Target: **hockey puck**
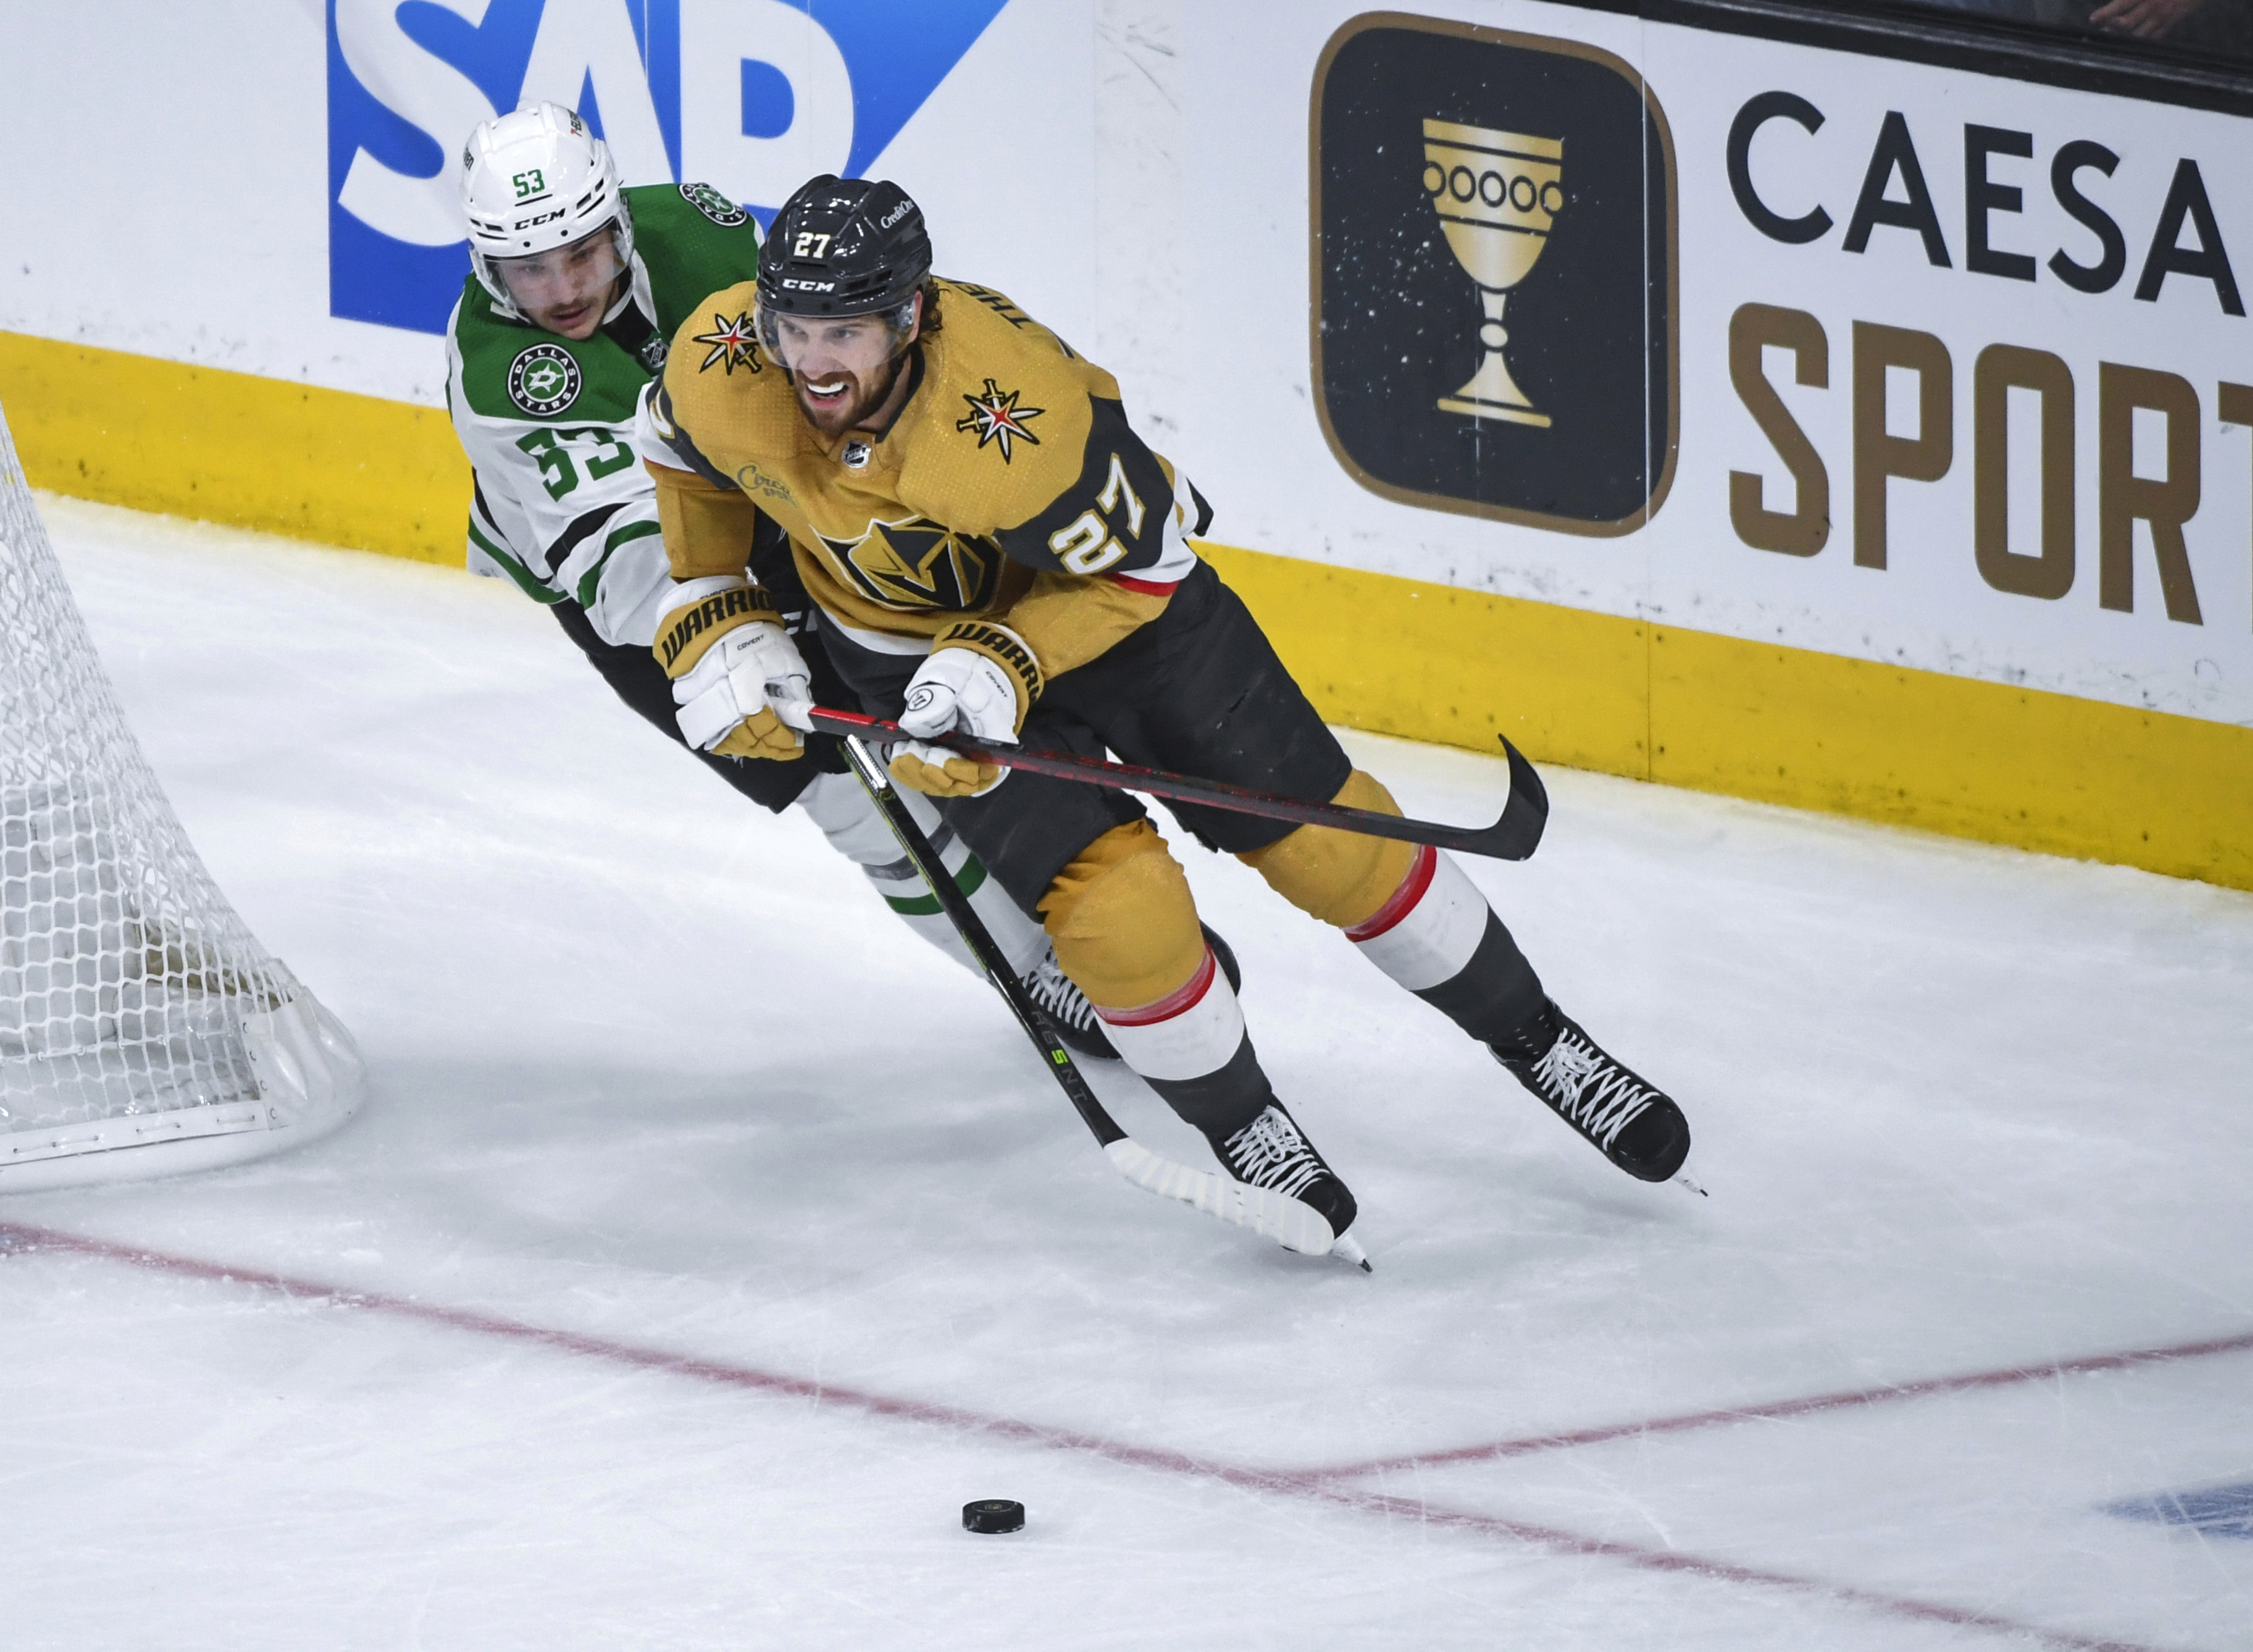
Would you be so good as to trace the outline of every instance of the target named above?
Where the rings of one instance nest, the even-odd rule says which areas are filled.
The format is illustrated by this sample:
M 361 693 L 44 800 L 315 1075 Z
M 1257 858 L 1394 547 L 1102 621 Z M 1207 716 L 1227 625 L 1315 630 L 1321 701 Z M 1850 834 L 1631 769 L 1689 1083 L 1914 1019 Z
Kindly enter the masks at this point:
M 1025 1523 L 1025 1509 L 1020 1502 L 1004 1499 L 982 1499 L 966 1503 L 962 1511 L 962 1524 L 967 1531 L 982 1534 L 1004 1534 L 1021 1530 Z

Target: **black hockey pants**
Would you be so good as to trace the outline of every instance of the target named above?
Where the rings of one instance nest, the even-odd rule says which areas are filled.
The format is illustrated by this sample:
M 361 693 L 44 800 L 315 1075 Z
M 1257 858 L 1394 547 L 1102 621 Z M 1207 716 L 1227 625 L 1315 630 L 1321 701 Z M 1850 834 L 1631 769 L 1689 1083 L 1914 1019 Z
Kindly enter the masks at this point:
M 1239 598 L 1201 561 L 1160 615 L 1094 660 L 1053 678 L 1032 708 L 1021 737 L 1026 748 L 1102 756 L 1106 748 L 1121 760 L 1313 800 L 1329 801 L 1344 785 L 1353 767 Z M 941 812 L 1022 909 L 1033 917 L 1057 874 L 1098 837 L 1147 812 L 1129 793 L 1017 770 L 982 797 L 935 800 Z M 897 718 L 907 684 L 924 657 L 882 653 L 859 646 L 831 627 L 821 632 L 829 659 L 868 714 Z M 1237 854 L 1265 847 L 1296 829 L 1292 824 L 1182 803 L 1170 806 L 1182 823 L 1210 848 Z

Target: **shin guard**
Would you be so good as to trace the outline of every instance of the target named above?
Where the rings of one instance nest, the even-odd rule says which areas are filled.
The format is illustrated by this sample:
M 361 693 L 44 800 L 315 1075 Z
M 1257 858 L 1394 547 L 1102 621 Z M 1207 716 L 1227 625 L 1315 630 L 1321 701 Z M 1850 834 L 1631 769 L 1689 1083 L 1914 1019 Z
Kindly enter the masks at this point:
M 1477 889 L 1450 856 L 1426 846 L 1419 850 L 1406 878 L 1375 914 L 1343 931 L 1364 955 L 1399 984 L 1429 1002 L 1482 1043 L 1507 1043 L 1543 1011 L 1546 999 L 1538 977 Z
M 975 974 L 983 975 L 932 892 L 854 777 L 846 774 L 823 774 L 806 788 L 797 801 L 836 851 L 859 866 L 889 907 L 912 931 Z M 1041 927 L 1016 906 L 966 844 L 960 842 L 928 799 L 904 789 L 898 793 L 1021 979 L 1045 958 L 1049 942 Z
M 1162 998 L 1133 1009 L 1099 1008 L 1097 1012 L 1120 1058 L 1146 1080 L 1180 1117 L 1208 1135 L 1233 1132 L 1257 1118 L 1275 1098 L 1256 1057 L 1236 995 L 1209 948 L 1188 982 Z

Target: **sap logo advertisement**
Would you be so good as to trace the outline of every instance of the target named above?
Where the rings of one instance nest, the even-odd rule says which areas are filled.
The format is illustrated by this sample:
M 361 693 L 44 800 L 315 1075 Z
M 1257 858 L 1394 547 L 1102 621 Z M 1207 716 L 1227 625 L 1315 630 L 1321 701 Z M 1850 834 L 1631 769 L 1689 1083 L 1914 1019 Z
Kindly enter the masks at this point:
M 463 140 L 477 124 L 528 100 L 548 99 L 576 108 L 609 145 L 627 184 L 701 181 L 754 211 L 764 224 L 799 183 L 825 171 L 855 176 L 874 162 L 1001 11 L 1008 0 L 327 0 L 327 66 L 331 313 L 338 317 L 440 333 L 469 268 L 457 198 L 456 165 Z

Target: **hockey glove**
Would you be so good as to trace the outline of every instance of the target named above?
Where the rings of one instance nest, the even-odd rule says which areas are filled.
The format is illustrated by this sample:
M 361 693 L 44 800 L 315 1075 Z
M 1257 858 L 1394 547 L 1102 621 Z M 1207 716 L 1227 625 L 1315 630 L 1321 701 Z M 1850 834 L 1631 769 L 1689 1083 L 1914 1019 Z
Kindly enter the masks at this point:
M 679 603 L 660 624 L 655 654 L 672 679 L 677 721 L 684 739 L 694 748 L 727 756 L 792 760 L 803 755 L 806 708 L 812 704 L 809 668 L 782 626 L 771 595 L 739 576 L 717 576 L 682 582 Z
M 988 621 L 967 620 L 953 624 L 936 638 L 933 651 L 909 683 L 899 724 L 910 735 L 928 736 L 958 731 L 985 742 L 1015 744 L 1029 708 L 1043 687 L 1043 673 L 1029 647 L 1010 629 Z M 889 770 L 904 785 L 934 797 L 976 796 L 993 789 L 1008 770 L 914 740 L 893 746 Z

